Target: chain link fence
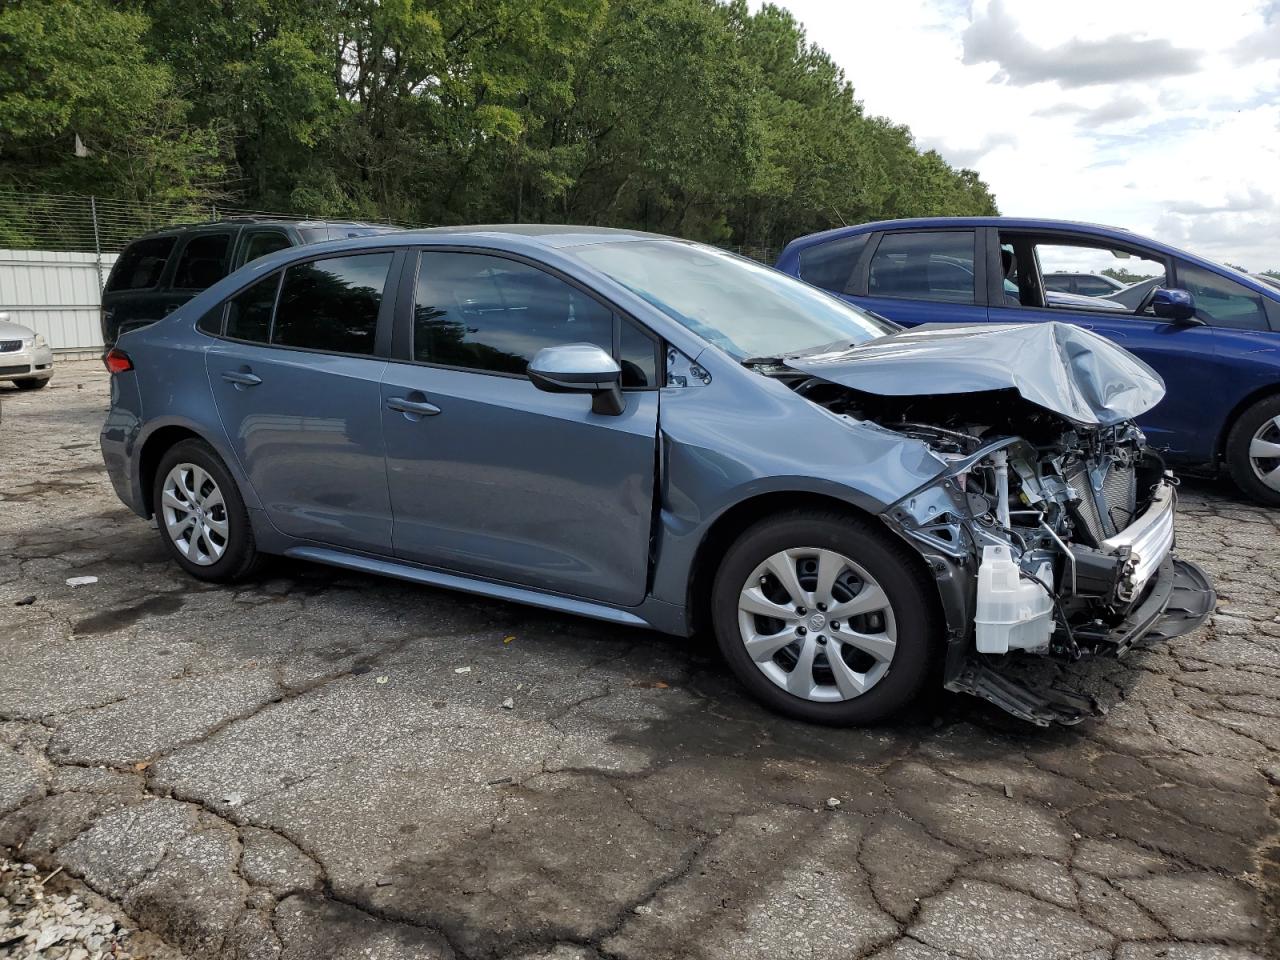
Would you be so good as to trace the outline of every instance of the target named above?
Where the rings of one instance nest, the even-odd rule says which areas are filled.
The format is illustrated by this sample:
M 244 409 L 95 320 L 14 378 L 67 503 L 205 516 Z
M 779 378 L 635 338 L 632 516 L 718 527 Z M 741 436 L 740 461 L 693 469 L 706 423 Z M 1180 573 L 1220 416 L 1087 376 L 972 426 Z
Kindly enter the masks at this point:
M 119 252 L 131 240 L 148 231 L 179 225 L 249 217 L 294 220 L 323 218 L 241 208 L 210 203 L 152 203 L 82 196 L 34 193 L 0 188 L 0 249 L 98 253 Z M 412 225 L 384 218 L 375 222 L 404 227 Z
M 99 255 L 121 251 L 129 241 L 149 231 L 184 224 L 195 224 L 235 218 L 265 218 L 291 220 L 325 218 L 243 208 L 211 203 L 153 203 L 73 195 L 41 194 L 0 187 L 0 249 L 93 253 Z M 723 244 L 724 248 L 766 264 L 776 261 L 781 248 L 766 246 Z M 407 228 L 425 226 L 385 218 L 375 222 Z

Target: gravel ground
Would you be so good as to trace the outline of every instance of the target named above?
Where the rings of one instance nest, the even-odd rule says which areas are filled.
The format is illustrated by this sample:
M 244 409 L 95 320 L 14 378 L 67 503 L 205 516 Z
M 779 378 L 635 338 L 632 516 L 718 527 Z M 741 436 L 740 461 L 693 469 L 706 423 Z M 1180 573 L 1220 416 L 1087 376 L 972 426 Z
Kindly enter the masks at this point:
M 80 885 L 66 879 L 60 870 L 43 877 L 34 865 L 0 859 L 0 955 L 18 960 L 185 960 L 181 954 L 146 933 L 137 937 L 117 909 Z
M 0 847 L 45 875 L 61 867 L 45 896 L 70 894 L 68 876 L 106 899 L 106 913 L 139 933 L 125 942 L 132 953 L 148 931 L 195 960 L 418 960 L 686 960 L 1256 960 L 1276 956 L 1280 873 L 1280 515 L 1240 501 L 1226 484 L 1185 483 L 1179 519 L 1180 550 L 1214 576 L 1221 605 L 1205 628 L 1121 660 L 1077 664 L 1071 671 L 1110 711 L 1073 729 L 1035 730 L 971 698 L 941 696 L 898 724 L 869 730 L 822 730 L 772 717 L 745 698 L 707 645 L 304 564 L 282 562 L 235 589 L 197 584 L 167 559 L 156 531 L 116 501 L 95 444 L 108 393 L 100 365 L 62 363 L 50 389 L 26 395 L 0 387 Z

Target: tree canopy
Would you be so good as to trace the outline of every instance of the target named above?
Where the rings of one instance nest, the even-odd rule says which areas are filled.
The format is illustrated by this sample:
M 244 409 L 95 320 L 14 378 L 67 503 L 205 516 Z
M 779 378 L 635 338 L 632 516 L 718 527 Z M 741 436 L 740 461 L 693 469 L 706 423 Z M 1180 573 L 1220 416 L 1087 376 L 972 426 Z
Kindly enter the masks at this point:
M 224 201 L 237 206 L 321 216 L 352 216 L 426 223 L 553 221 L 638 227 L 716 242 L 769 247 L 805 232 L 882 216 L 994 214 L 994 196 L 973 170 L 953 170 L 935 151 L 919 151 L 908 128 L 866 113 L 842 71 L 785 10 L 767 5 L 753 15 L 743 0 L 20 0 L 0 0 L 0 183 L 13 187 L 144 200 Z

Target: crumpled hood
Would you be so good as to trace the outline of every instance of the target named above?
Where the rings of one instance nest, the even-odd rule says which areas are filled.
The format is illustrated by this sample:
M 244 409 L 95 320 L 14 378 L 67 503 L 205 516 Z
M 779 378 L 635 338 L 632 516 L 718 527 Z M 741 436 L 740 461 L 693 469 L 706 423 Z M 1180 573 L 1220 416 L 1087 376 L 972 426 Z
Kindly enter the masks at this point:
M 1013 388 L 1030 402 L 1085 426 L 1110 425 L 1134 418 L 1155 406 L 1166 392 L 1163 380 L 1152 368 L 1111 341 L 1074 325 L 1053 321 L 1040 323 L 967 325 L 927 324 L 844 350 L 789 359 L 785 365 L 800 372 L 867 393 L 886 396 L 920 396 L 973 393 Z

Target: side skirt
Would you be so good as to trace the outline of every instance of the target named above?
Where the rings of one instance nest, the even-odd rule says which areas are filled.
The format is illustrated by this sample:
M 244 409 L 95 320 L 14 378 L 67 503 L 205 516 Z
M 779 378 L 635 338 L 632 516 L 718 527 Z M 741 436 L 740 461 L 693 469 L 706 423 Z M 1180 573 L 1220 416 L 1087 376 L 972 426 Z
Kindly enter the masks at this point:
M 660 627 L 635 614 L 590 601 L 565 597 L 500 583 L 435 570 L 386 559 L 365 556 L 322 547 L 294 546 L 283 551 L 285 556 L 398 579 L 480 595 L 629 626 L 648 628 Z

